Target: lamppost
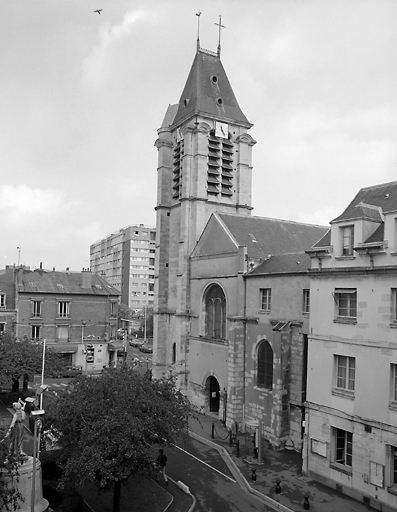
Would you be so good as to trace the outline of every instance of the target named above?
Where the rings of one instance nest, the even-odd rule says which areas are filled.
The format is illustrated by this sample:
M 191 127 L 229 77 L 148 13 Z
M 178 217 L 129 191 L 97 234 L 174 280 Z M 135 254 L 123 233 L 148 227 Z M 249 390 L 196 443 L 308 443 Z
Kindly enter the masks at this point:
M 35 496 L 36 474 L 36 469 L 37 447 L 37 421 L 44 416 L 45 412 L 42 408 L 31 412 L 31 416 L 34 421 L 34 431 L 33 454 L 33 469 L 32 478 L 31 501 L 31 512 L 34 512 L 35 504 Z

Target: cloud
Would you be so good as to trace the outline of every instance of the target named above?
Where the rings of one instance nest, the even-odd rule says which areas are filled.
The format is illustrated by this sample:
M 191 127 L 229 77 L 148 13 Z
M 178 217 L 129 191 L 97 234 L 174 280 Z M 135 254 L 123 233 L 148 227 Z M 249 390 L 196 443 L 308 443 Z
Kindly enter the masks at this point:
M 111 75 L 111 71 L 115 60 L 109 57 L 113 54 L 115 44 L 131 35 L 133 26 L 139 22 L 148 18 L 148 13 L 143 10 L 137 11 L 130 11 L 125 14 L 121 23 L 117 25 L 111 26 L 108 22 L 101 25 L 99 32 L 99 44 L 93 49 L 91 53 L 82 63 L 81 69 L 82 73 L 82 84 L 86 87 L 99 84 L 104 81 L 107 77 Z M 117 60 L 118 55 L 114 55 L 114 59 Z
M 65 194 L 62 190 L 49 189 L 31 188 L 24 184 L 14 185 L 6 184 L 0 186 L 0 204 L 1 224 L 10 229 L 17 227 L 26 226 L 33 224 L 39 219 L 43 220 L 52 219 L 61 215 L 67 210 L 74 208 L 77 204 L 77 201 L 65 201 Z

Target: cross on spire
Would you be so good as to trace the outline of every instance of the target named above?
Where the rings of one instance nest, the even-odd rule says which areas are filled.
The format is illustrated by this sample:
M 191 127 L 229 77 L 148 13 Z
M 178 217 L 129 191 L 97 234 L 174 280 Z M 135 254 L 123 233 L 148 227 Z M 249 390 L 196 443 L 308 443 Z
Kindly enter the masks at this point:
M 220 57 L 221 49 L 221 28 L 227 28 L 221 24 L 222 19 L 221 21 L 221 15 L 219 15 L 219 23 L 215 23 L 219 28 L 219 34 L 218 47 L 217 51 L 218 57 Z
M 198 18 L 198 24 L 197 41 L 197 50 L 201 49 L 200 48 L 200 40 L 199 36 L 200 30 L 200 17 L 202 13 L 199 8 L 198 14 L 197 12 L 196 15 Z

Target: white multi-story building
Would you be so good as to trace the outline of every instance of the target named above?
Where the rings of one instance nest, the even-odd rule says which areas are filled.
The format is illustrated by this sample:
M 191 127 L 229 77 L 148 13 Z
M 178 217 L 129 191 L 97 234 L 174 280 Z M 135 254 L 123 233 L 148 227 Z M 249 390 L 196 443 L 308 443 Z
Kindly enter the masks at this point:
M 91 271 L 104 275 L 109 283 L 121 292 L 121 302 L 134 310 L 140 310 L 153 306 L 154 294 L 155 239 L 156 235 L 155 228 L 140 224 L 126 227 L 96 242 L 90 246 L 90 259 Z
M 362 189 L 341 215 L 332 221 L 330 231 L 308 252 L 312 258 L 310 296 L 310 320 L 308 342 L 307 394 L 303 464 L 303 471 L 310 476 L 384 512 L 397 511 L 397 181 Z

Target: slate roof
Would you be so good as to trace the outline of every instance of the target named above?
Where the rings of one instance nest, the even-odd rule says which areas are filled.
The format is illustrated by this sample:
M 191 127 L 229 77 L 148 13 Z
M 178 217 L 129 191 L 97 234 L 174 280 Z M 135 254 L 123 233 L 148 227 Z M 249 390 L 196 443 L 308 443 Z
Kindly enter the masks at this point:
M 248 128 L 252 126 L 244 115 L 239 106 L 222 64 L 220 58 L 215 54 L 202 49 L 198 49 L 180 99 L 178 109 L 173 122 L 174 127 L 196 114 L 202 114 L 210 116 L 223 121 L 233 121 L 247 126 Z
M 17 278 L 18 286 L 18 292 L 21 293 L 25 292 L 30 293 L 54 293 L 58 295 L 67 294 L 111 295 L 116 297 L 120 295 L 120 292 L 110 285 L 98 274 L 85 272 L 68 272 L 50 271 L 39 269 L 32 271 L 24 269 L 22 272 L 22 280 L 20 273 Z M 92 281 L 91 286 L 86 288 L 82 287 L 84 274 L 90 274 Z
M 311 258 L 304 252 L 295 252 L 297 253 L 292 253 L 272 256 L 259 265 L 253 270 L 246 275 L 248 276 L 268 274 L 293 273 L 300 272 L 305 273 L 310 269 L 311 263 Z
M 329 228 L 328 230 L 325 234 L 317 243 L 313 245 L 313 248 L 316 248 L 327 247 L 331 245 L 331 231 Z
M 246 246 L 247 250 L 248 256 L 252 258 L 262 258 L 266 257 L 270 254 L 275 255 L 304 251 L 311 248 L 325 233 L 328 228 L 321 226 L 276 219 L 251 216 L 245 216 L 220 213 L 216 213 L 218 217 L 235 240 L 238 246 Z
M 362 188 L 355 197 L 342 214 L 333 220 L 332 222 L 336 222 L 367 218 L 373 220 L 377 220 L 375 209 L 367 208 L 361 204 L 380 207 L 383 213 L 388 213 L 397 211 L 397 181 L 395 181 L 370 187 Z M 362 207 L 357 207 L 358 204 Z
M 383 242 L 384 240 L 384 223 L 382 223 L 375 231 L 365 242 L 366 243 Z

